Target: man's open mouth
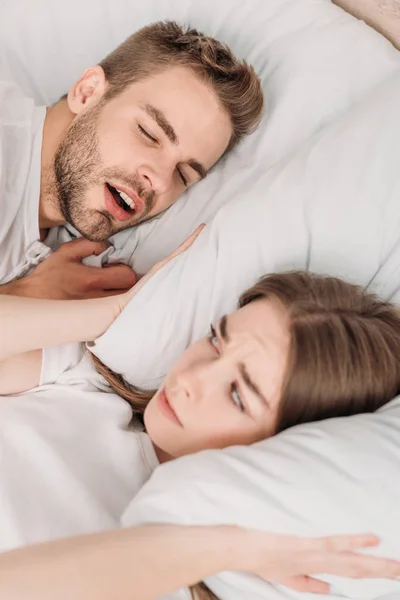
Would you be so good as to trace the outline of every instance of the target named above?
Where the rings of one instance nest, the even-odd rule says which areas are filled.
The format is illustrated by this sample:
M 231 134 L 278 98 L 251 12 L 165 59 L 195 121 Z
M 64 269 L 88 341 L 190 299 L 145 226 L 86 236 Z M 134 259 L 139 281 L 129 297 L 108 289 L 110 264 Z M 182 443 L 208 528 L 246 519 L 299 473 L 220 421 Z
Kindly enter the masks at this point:
M 106 183 L 106 186 L 112 195 L 117 205 L 125 211 L 133 215 L 135 211 L 135 202 L 124 192 L 110 185 L 110 184 Z

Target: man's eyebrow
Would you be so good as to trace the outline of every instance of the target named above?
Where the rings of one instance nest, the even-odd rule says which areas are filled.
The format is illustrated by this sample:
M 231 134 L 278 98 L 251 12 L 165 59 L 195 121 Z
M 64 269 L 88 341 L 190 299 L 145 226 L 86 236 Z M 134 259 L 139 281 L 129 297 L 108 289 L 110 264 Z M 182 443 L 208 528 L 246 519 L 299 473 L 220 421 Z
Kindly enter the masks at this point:
M 207 169 L 200 163 L 196 160 L 195 159 L 191 159 L 187 161 L 187 164 L 199 175 L 200 179 L 204 179 L 206 177 L 207 173 Z
M 270 408 L 270 404 L 266 397 L 262 393 L 258 386 L 254 382 L 247 371 L 246 367 L 244 363 L 239 363 L 239 370 L 244 381 L 248 388 L 254 393 L 266 404 L 268 408 Z
M 225 315 L 220 319 L 219 326 L 219 331 L 222 338 L 225 343 L 229 342 L 229 335 L 227 329 L 227 315 Z
M 162 111 L 153 106 L 149 104 L 146 104 L 141 107 L 157 124 L 163 131 L 169 140 L 175 145 L 179 145 L 179 139 L 174 129 Z M 200 179 L 204 179 L 207 174 L 207 169 L 198 161 L 194 159 L 188 159 L 187 164 L 199 175 Z
M 142 109 L 151 117 L 164 132 L 167 137 L 174 145 L 178 145 L 179 140 L 172 126 L 162 111 L 149 104 L 142 105 Z

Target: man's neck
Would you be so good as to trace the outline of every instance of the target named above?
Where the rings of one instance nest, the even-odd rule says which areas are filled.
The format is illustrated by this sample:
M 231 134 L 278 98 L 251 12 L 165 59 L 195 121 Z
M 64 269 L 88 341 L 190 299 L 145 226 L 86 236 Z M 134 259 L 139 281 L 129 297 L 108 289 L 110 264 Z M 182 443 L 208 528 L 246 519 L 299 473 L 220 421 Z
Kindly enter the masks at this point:
M 57 189 L 54 171 L 54 160 L 59 144 L 66 129 L 73 119 L 73 114 L 69 111 L 67 101 L 63 100 L 48 108 L 44 124 L 41 160 L 41 181 L 39 205 L 39 227 L 41 232 L 47 230 L 52 227 L 64 224 L 65 220 L 59 208 Z

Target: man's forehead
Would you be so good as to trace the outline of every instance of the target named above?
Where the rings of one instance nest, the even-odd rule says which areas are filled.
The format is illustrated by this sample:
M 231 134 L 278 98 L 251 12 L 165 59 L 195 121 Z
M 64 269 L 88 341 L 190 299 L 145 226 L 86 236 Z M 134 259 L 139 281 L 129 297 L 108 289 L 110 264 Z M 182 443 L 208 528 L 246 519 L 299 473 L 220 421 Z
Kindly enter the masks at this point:
M 218 159 L 224 152 L 230 141 L 232 133 L 232 125 L 229 116 L 223 109 L 214 91 L 187 68 L 176 67 L 161 72 L 132 84 L 127 91 L 127 102 L 153 120 L 164 132 L 171 144 L 180 146 L 196 164 L 200 176 L 204 177 L 207 171 Z

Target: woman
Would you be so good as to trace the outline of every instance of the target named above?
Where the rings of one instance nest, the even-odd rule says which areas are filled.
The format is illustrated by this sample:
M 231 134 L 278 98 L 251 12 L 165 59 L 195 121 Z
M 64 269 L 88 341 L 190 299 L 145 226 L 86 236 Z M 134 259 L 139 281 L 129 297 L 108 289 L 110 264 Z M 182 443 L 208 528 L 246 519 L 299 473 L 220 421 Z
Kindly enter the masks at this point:
M 375 411 L 397 395 L 400 388 L 400 313 L 396 307 L 336 278 L 319 276 L 304 272 L 267 275 L 239 298 L 239 310 L 211 326 L 209 335 L 188 348 L 167 375 L 160 390 L 146 394 L 134 388 L 94 358 L 95 366 L 116 392 L 130 403 L 137 417 L 143 417 L 146 430 L 155 444 L 161 461 L 207 448 L 221 448 L 234 444 L 245 445 L 259 441 L 297 424 L 331 418 Z
M 137 416 L 141 416 L 159 462 L 207 448 L 221 448 L 234 444 L 249 444 L 266 438 L 294 424 L 335 416 L 375 410 L 396 395 L 400 380 L 400 317 L 396 309 L 337 279 L 318 277 L 305 273 L 267 276 L 242 296 L 239 310 L 212 326 L 209 335 L 189 348 L 166 377 L 162 387 L 149 399 L 95 360 L 96 365 L 115 390 L 129 401 Z M 348 551 L 377 543 L 373 536 L 348 537 L 324 540 L 300 540 L 230 527 L 157 527 L 136 528 L 82 537 L 4 554 L 0 559 L 0 580 L 7 600 L 24 598 L 61 600 L 72 597 L 79 600 L 125 597 L 134 581 L 134 597 L 146 600 L 181 587 L 195 584 L 210 574 L 223 570 L 245 570 L 275 582 L 282 582 L 297 589 L 324 592 L 329 588 L 323 583 L 304 577 L 304 573 L 329 572 L 351 576 L 397 577 L 400 573 L 399 563 L 353 555 L 350 561 Z M 44 345 L 94 339 L 102 333 L 144 282 L 124 297 L 72 302 L 33 301 L 24 299 L 3 300 L 2 325 L 4 334 L 0 358 L 11 362 L 19 352 L 30 352 Z M 25 332 L 29 325 L 30 335 L 19 336 L 17 330 Z M 74 578 L 67 577 L 73 569 Z

